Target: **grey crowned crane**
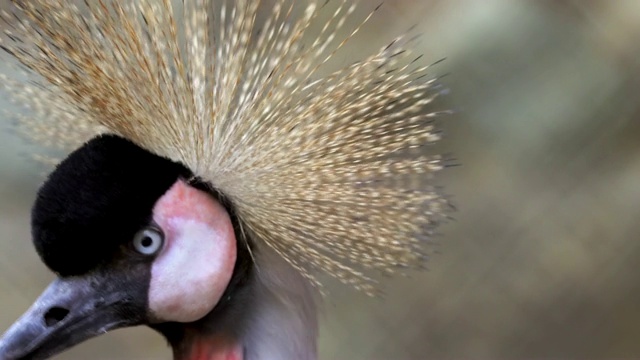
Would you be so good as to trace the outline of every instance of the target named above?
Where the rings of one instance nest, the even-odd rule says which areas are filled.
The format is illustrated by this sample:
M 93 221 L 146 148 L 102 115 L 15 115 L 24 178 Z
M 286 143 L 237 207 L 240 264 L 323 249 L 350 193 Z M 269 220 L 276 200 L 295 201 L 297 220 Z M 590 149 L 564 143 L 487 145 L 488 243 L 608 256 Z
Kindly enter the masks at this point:
M 373 294 L 378 290 L 374 276 L 424 264 L 425 241 L 448 211 L 448 201 L 427 180 L 446 164 L 440 156 L 428 154 L 425 148 L 441 138 L 431 121 L 441 113 L 428 109 L 440 92 L 419 56 L 411 53 L 412 38 L 402 36 L 364 60 L 323 75 L 323 65 L 348 43 L 368 17 L 349 30 L 357 5 L 350 1 L 297 3 L 281 0 L 267 6 L 258 1 L 115 1 L 15 0 L 11 11 L 1 13 L 8 30 L 2 49 L 19 63 L 30 81 L 0 78 L 14 98 L 24 105 L 30 116 L 18 116 L 19 131 L 37 143 L 73 151 L 58 163 L 40 189 L 32 213 L 33 243 L 43 261 L 58 277 L 0 340 L 0 360 L 45 359 L 85 340 L 117 328 L 146 325 L 165 335 L 177 359 L 316 359 L 318 273 L 325 273 L 355 288 Z

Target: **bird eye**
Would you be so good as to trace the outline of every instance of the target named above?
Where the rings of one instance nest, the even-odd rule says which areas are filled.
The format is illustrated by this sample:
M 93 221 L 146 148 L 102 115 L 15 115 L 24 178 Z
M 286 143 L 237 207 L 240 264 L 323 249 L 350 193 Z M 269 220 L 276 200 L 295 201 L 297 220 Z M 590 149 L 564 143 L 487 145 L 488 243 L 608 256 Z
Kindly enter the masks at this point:
M 143 229 L 136 234 L 133 240 L 133 246 L 135 250 L 141 254 L 146 255 L 153 255 L 157 253 L 162 247 L 164 242 L 164 236 L 162 232 L 158 229 L 149 227 Z

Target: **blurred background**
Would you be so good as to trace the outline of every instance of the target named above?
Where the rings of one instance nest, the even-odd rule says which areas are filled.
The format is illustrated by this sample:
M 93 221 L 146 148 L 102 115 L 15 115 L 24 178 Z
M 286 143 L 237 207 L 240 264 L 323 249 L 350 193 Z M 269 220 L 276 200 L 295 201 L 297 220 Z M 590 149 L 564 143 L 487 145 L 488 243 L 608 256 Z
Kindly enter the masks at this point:
M 364 57 L 415 23 L 423 34 L 420 49 L 430 61 L 448 57 L 434 72 L 451 74 L 443 80 L 452 92 L 439 106 L 460 110 L 455 116 L 440 120 L 447 137 L 438 148 L 453 155 L 463 166 L 447 169 L 438 179 L 458 207 L 454 222 L 442 226 L 428 272 L 386 281 L 386 298 L 372 299 L 341 286 L 331 287 L 322 322 L 321 351 L 322 359 L 399 359 L 497 358 L 640 359 L 640 182 L 640 2 L 632 0 L 546 1 L 502 0 L 387 0 L 349 49 L 348 57 Z M 1 131 L 0 142 L 0 332 L 7 328 L 33 301 L 52 278 L 32 249 L 29 232 L 29 209 L 41 180 L 41 169 L 25 159 L 31 149 L 7 131 Z M 90 341 L 56 358 L 60 359 L 171 359 L 171 353 L 158 334 L 143 328 L 120 330 Z M 362 1 L 362 16 L 378 3 Z M 5 100 L 0 100 L 0 107 L 10 109 Z

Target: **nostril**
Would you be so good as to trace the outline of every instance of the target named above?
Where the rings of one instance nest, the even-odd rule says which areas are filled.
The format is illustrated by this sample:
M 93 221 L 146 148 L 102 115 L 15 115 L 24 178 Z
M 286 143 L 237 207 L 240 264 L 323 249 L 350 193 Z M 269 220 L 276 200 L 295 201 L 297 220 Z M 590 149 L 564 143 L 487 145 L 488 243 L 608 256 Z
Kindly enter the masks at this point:
M 69 310 L 61 307 L 53 307 L 47 311 L 44 316 L 44 319 L 46 326 L 50 327 L 55 325 L 61 321 L 69 314 Z

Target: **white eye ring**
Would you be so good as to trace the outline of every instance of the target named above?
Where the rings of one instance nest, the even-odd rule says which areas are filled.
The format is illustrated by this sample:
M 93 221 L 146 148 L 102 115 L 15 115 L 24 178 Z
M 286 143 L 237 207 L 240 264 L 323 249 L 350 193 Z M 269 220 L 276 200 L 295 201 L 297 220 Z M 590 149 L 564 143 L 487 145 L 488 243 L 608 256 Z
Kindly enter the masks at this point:
M 157 253 L 162 247 L 164 243 L 164 235 L 159 229 L 151 227 L 147 227 L 139 231 L 134 237 L 133 242 L 133 246 L 135 250 L 141 254 L 146 255 L 153 255 Z

